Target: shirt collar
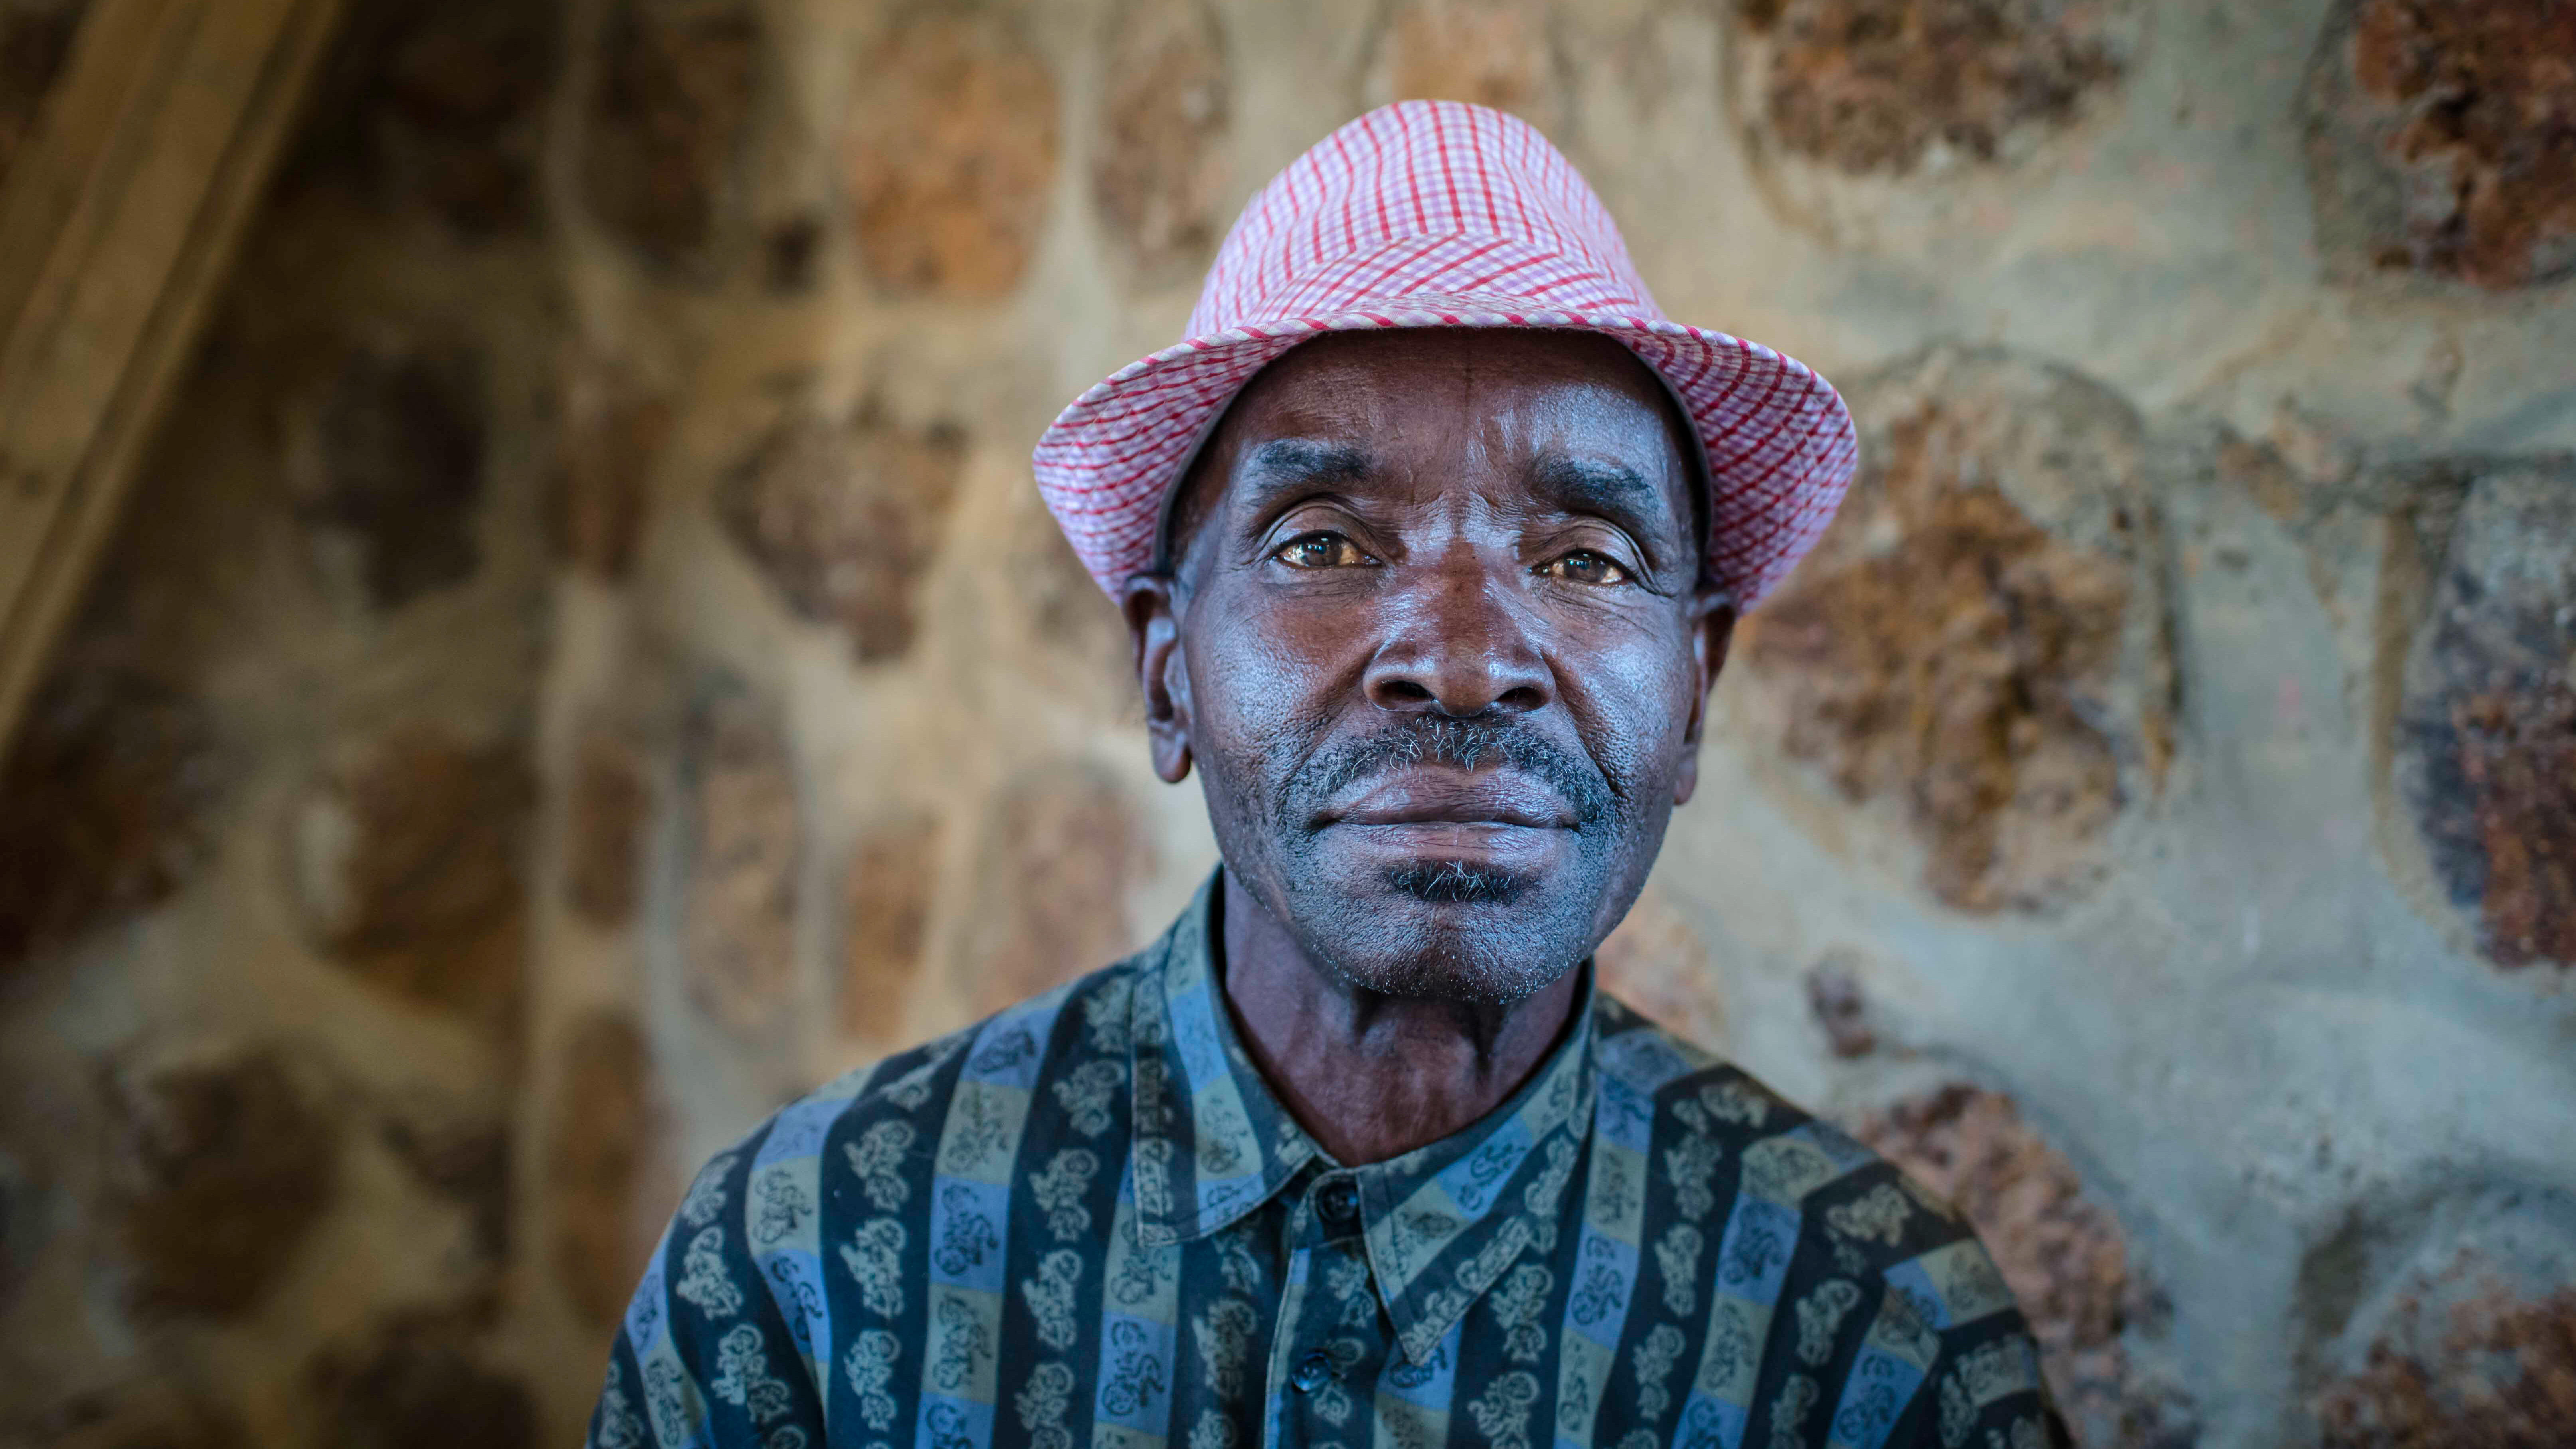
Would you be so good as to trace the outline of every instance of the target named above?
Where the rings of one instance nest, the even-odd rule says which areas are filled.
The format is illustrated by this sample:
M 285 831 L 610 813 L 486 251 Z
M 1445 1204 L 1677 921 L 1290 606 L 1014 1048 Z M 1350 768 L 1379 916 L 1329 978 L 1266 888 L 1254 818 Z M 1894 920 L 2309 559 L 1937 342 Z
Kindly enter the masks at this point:
M 1190 905 L 1145 958 L 1131 1004 L 1131 1063 L 1134 1125 L 1133 1192 L 1141 1237 L 1148 1246 L 1180 1242 L 1211 1234 L 1244 1216 L 1276 1193 L 1319 1149 L 1273 1097 L 1233 1032 L 1214 969 L 1216 899 L 1221 873 L 1204 883 Z
M 1597 1082 L 1594 979 L 1586 960 L 1572 1026 L 1538 1070 L 1503 1105 L 1463 1131 L 1388 1161 L 1354 1169 L 1371 1269 L 1407 1359 L 1426 1363 L 1450 1326 L 1527 1250 L 1551 1250 L 1592 1115 Z M 1242 1047 L 1219 995 L 1214 932 L 1220 875 L 1209 881 L 1158 945 L 1149 950 L 1131 1002 L 1134 1107 L 1134 1192 L 1140 1232 L 1147 1243 L 1182 1242 L 1217 1232 L 1270 1199 L 1310 1162 L 1334 1166 L 1276 1099 Z

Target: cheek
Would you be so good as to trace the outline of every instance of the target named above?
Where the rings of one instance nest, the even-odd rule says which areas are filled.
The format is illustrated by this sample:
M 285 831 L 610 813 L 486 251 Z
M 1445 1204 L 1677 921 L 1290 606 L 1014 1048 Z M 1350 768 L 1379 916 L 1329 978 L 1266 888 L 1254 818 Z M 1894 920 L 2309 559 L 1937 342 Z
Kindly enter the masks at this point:
M 1287 629 L 1232 600 L 1209 596 L 1184 641 L 1191 681 L 1193 747 L 1204 756 L 1235 762 L 1285 761 L 1292 768 L 1297 744 L 1311 738 L 1329 712 L 1337 674 L 1295 630 Z
M 1563 674 L 1566 702 L 1597 761 L 1623 796 L 1633 801 L 1669 803 L 1668 787 L 1681 761 L 1697 674 L 1689 650 L 1667 639 L 1641 640 L 1588 655 Z

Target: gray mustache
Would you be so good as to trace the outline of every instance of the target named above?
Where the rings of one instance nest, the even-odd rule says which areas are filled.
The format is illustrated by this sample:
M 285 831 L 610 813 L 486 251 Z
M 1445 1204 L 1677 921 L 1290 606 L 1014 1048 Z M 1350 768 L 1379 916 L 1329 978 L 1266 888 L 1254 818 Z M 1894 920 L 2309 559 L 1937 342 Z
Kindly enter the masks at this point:
M 1617 807 L 1617 798 L 1597 768 L 1513 717 L 1490 714 L 1458 717 L 1421 713 L 1376 734 L 1317 753 L 1286 781 L 1279 800 L 1284 818 L 1296 818 L 1290 807 L 1324 801 L 1363 781 L 1415 765 L 1436 764 L 1471 771 L 1490 764 L 1504 764 L 1541 781 L 1567 800 L 1580 830 L 1609 817 Z

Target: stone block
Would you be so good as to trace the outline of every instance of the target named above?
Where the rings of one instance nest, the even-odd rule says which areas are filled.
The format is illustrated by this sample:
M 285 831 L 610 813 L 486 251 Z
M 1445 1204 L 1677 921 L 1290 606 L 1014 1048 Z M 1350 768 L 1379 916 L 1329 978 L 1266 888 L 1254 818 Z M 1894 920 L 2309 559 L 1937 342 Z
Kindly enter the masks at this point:
M 2382 648 L 2404 651 L 2403 691 L 2395 725 L 2394 774 L 2424 840 L 2433 870 L 2454 904 L 2473 920 L 2482 949 L 2500 965 L 2576 964 L 2576 477 L 2563 460 L 2437 468 L 2425 481 L 2457 504 L 2438 546 L 2429 608 L 2411 639 L 2385 640 Z
M 1421 98 L 1465 101 L 1513 112 L 1561 141 L 1567 115 L 1566 92 L 1570 65 L 1556 39 L 1549 7 L 1534 0 L 1408 0 L 1391 15 L 1382 43 L 1382 81 L 1371 87 L 1385 100 Z
M 290 859 L 298 903 L 316 947 L 360 979 L 416 1003 L 467 1016 L 503 1035 L 515 1030 L 523 963 L 523 836 L 535 789 L 517 741 L 473 745 L 427 726 L 401 728 L 327 772 L 306 791 L 291 817 Z
M 554 481 L 554 535 L 559 558 L 595 578 L 614 583 L 627 578 L 649 511 L 650 481 L 675 416 L 672 401 L 623 369 L 594 358 L 577 365 L 566 385 L 564 431 Z
M 1863 471 L 1818 549 L 1745 626 L 1739 652 L 1757 683 L 1745 708 L 1791 757 L 1815 762 L 1849 802 L 1889 801 L 1921 845 L 1924 882 L 1943 903 L 1970 912 L 2046 909 L 2079 895 L 2106 869 L 2105 834 L 2126 799 L 2159 783 L 2170 747 L 2172 672 L 2162 597 L 2161 532 L 2142 473 L 2137 416 L 2120 399 L 2072 373 L 1992 354 L 1938 351 L 1855 382 L 1849 392 L 1863 428 Z
M 433 1101 L 413 1100 L 396 1104 L 379 1123 L 379 1135 L 385 1146 L 423 1188 L 464 1210 L 471 1224 L 474 1259 L 468 1270 L 476 1278 L 499 1272 L 509 1259 L 512 1212 L 512 1135 L 507 1121 Z
M 1231 116 L 1231 89 L 1219 21 L 1203 0 L 1124 0 L 1107 29 L 1105 80 L 1095 146 L 1093 193 L 1105 225 L 1140 271 L 1153 275 L 1176 274 L 1204 262 L 1227 218 L 1218 211 L 1226 176 L 1224 144 Z
M 2360 1373 L 2331 1385 L 2316 1402 L 2324 1449 L 2479 1449 L 2576 1443 L 2576 1288 L 2563 1288 L 2535 1300 L 2495 1289 L 2456 1301 L 2446 1314 L 2425 1313 L 2400 1336 L 2373 1345 L 2370 1362 Z
M 1859 1124 L 1854 1134 L 1958 1211 L 1976 1230 L 2026 1314 L 2041 1348 L 2043 1372 L 2080 1444 L 2099 1449 L 2179 1445 L 2193 1443 L 2191 1405 L 2169 1381 L 2134 1362 L 2123 1332 L 2162 1316 L 2150 1290 L 2134 1275 L 2125 1234 L 2117 1218 L 2088 1193 L 2075 1168 L 2024 1121 L 2010 1096 L 1963 1084 L 1955 1084 L 1896 1103 Z
M 59 74 L 80 21 L 87 9 L 87 0 L 15 0 L 0 7 L 0 180 L 5 178 L 16 152 L 28 139 L 43 101 Z
M 782 729 L 773 712 L 738 688 L 719 684 L 704 697 L 689 719 L 682 763 L 689 814 L 681 941 L 688 995 L 698 1008 L 735 1033 L 755 1034 L 774 1026 L 794 994 L 797 881 L 801 849 L 798 789 Z
M 1130 929 L 1125 899 L 1151 867 L 1150 847 L 1132 810 L 1115 782 L 1082 766 L 1060 766 L 1026 773 L 1002 790 L 987 821 L 960 973 L 979 1011 L 994 1011 L 1112 962 L 1137 944 Z
M 656 266 L 693 274 L 710 270 L 739 187 L 738 172 L 751 135 L 765 40 L 759 9 L 743 0 L 618 0 L 605 19 L 586 119 L 578 182 L 588 211 L 602 227 Z
M 337 1175 L 337 1128 L 330 1114 L 273 1050 L 255 1049 L 220 1058 L 170 1066 L 113 1086 L 122 1132 L 119 1192 L 123 1250 L 132 1293 L 143 1306 L 216 1315 L 235 1315 L 253 1306 L 289 1264 L 333 1200 Z
M 2468 6 L 2410 0 L 2345 0 L 2330 13 L 2303 94 L 2319 245 L 2330 272 L 2348 281 L 2377 268 L 2457 278 L 2488 288 L 2510 288 L 2551 280 L 2576 272 L 2576 65 L 2576 16 L 2557 0 L 2485 0 Z
M 852 852 L 845 879 L 844 904 L 846 919 L 840 994 L 842 1030 L 862 1040 L 890 1044 L 901 1029 L 918 976 L 929 927 L 944 834 L 941 819 L 926 812 L 910 812 L 874 823 L 860 838 Z
M 651 789 L 634 745 L 613 733 L 595 729 L 584 734 L 576 751 L 565 809 L 563 883 L 565 899 L 580 916 L 603 928 L 622 928 L 632 917 L 639 892 L 642 841 L 652 805 Z
M 797 216 L 769 226 L 763 237 L 763 285 L 774 295 L 790 296 L 807 292 L 814 284 L 818 259 L 825 233 L 821 220 L 810 216 Z
M 859 662 L 873 663 L 902 657 L 914 641 L 917 619 L 916 587 L 937 553 L 963 470 L 966 440 L 953 428 L 906 429 L 865 413 L 849 424 L 799 419 L 775 431 L 734 468 L 720 486 L 716 506 L 726 530 L 769 580 L 792 612 L 808 621 L 838 625 L 848 634 Z
M 538 220 L 538 157 L 546 102 L 560 67 L 559 9 L 512 0 L 400 0 L 350 8 L 311 102 L 314 117 L 304 125 L 298 152 L 285 163 L 282 186 L 333 184 L 388 208 L 420 207 L 469 238 L 527 231 Z
M 36 694 L 0 773 L 0 970 L 13 967 L 111 915 L 146 908 L 166 898 L 210 858 L 214 844 L 212 815 L 223 793 L 223 770 L 204 705 L 135 673 L 73 666 L 59 672 Z
M 2073 123 L 2096 94 L 2116 85 L 2126 66 L 2119 22 L 2125 6 L 2065 0 L 1741 0 L 1735 11 L 1745 35 L 1762 136 L 1785 151 L 1853 174 L 1911 172 L 1935 155 L 1993 162 L 2018 142 Z
M 649 1046 L 636 1024 L 622 1013 L 600 1012 L 573 1023 L 559 1045 L 561 1071 L 549 1115 L 546 1142 L 546 1222 L 555 1279 L 583 1321 L 602 1327 L 617 1320 L 640 1277 L 662 1222 L 642 1201 L 653 1178 L 662 1129 Z
M 204 1402 L 163 1378 L 121 1387 L 115 1394 L 77 1397 L 54 1417 L 61 1421 L 38 1428 L 36 1440 L 56 1449 L 248 1449 L 256 1442 L 229 1411 Z
M 995 10 L 958 11 L 924 8 L 905 16 L 860 67 L 846 134 L 846 166 L 860 260 L 869 278 L 889 292 L 981 301 L 1010 293 L 1024 277 L 1041 235 L 1059 153 L 1057 88 L 1052 73 L 1011 19 Z
M 2517 1188 L 2466 1191 L 2419 1208 L 2361 1210 L 2309 1255 L 2301 1276 L 2312 1339 L 2303 1356 L 2321 1449 L 2515 1449 L 2576 1443 L 2576 1206 L 2560 1195 Z
M 308 1372 L 325 1442 L 351 1449 L 450 1449 L 461 1444 L 483 1449 L 531 1449 L 538 1442 L 536 1402 L 524 1382 L 490 1368 L 474 1348 L 464 1325 L 448 1315 L 417 1313 L 392 1316 L 360 1340 L 325 1349 Z
M 473 576 L 482 563 L 475 523 L 485 491 L 488 420 L 478 365 L 466 358 L 382 354 L 353 349 L 319 397 L 298 411 L 289 460 L 298 520 L 306 526 L 319 566 L 345 595 L 387 611 Z

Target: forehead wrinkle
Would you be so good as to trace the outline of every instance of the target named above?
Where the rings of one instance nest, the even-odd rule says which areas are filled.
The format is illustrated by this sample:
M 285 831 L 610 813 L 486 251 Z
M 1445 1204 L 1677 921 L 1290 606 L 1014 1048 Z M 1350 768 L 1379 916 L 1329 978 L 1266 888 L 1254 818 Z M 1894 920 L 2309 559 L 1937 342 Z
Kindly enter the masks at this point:
M 1426 482 L 1458 504 L 1476 498 L 1518 514 L 1532 505 L 1601 515 L 1635 530 L 1690 533 L 1698 517 L 1690 469 L 1675 453 L 1668 403 L 1644 365 L 1614 343 L 1599 356 L 1549 357 L 1535 370 L 1505 366 L 1485 348 L 1524 354 L 1539 338 L 1429 338 L 1397 334 L 1325 338 L 1300 346 L 1268 366 L 1237 399 L 1222 430 L 1236 437 L 1232 466 L 1208 481 L 1217 495 L 1184 515 L 1193 528 L 1209 503 L 1241 517 L 1266 515 L 1299 488 L 1414 498 Z M 1427 403 L 1435 418 L 1403 420 Z
M 1544 501 L 1568 512 L 1591 512 L 1652 531 L 1666 517 L 1681 531 L 1690 528 L 1690 471 L 1678 452 L 1664 408 L 1630 389 L 1597 380 L 1571 379 L 1550 384 L 1542 395 L 1515 399 L 1491 410 L 1477 431 L 1488 452 L 1505 459 L 1519 452 L 1525 471 L 1521 477 Z

